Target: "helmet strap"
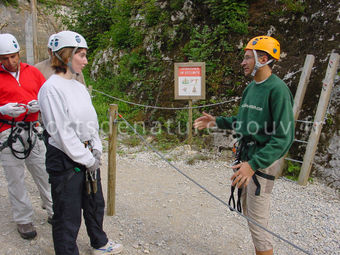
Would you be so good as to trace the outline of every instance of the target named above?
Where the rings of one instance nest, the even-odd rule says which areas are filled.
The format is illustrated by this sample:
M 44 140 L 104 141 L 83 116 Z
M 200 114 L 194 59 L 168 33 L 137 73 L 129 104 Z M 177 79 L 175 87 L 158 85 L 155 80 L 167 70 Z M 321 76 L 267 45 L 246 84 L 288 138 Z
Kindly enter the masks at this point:
M 72 52 L 70 59 L 68 62 L 69 63 L 65 63 L 56 51 L 54 54 L 63 64 L 64 64 L 68 67 L 72 74 L 76 74 L 79 75 L 79 73 L 75 72 L 72 66 L 72 60 L 75 53 L 78 48 L 79 47 L 75 47 L 73 51 Z
M 273 59 L 271 59 L 265 63 L 263 64 L 261 64 L 258 60 L 257 54 L 256 50 L 253 49 L 254 56 L 255 60 L 255 65 L 253 70 L 251 74 L 253 77 L 257 74 L 256 73 L 260 68 L 273 62 Z
M 55 56 L 64 64 L 66 64 L 62 59 L 57 52 L 54 52 L 54 56 Z
M 69 68 L 72 74 L 80 75 L 78 74 L 80 73 L 75 72 L 72 65 L 73 55 L 74 57 L 76 50 L 77 52 L 78 47 L 75 47 L 72 52 L 71 57 L 67 64 L 67 65 Z

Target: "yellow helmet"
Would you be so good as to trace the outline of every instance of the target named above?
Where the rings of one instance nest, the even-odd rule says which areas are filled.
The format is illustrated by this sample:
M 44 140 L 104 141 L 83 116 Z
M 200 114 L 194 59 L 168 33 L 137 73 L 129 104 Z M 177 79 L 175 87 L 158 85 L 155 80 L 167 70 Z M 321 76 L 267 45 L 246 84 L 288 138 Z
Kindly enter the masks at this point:
M 272 37 L 268 36 L 258 36 L 253 38 L 248 42 L 248 43 L 245 49 L 246 50 L 260 50 L 265 52 L 272 56 L 275 60 L 279 60 L 280 56 L 280 44 L 277 40 Z

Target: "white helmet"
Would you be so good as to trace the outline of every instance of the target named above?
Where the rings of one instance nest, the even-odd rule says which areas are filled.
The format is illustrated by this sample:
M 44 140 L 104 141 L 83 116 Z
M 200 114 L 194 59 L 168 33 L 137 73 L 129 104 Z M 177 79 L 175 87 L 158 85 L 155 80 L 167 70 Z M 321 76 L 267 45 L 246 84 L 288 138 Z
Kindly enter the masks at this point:
M 0 34 L 0 55 L 3 55 L 15 53 L 19 52 L 20 48 L 19 44 L 17 40 L 13 35 L 7 33 L 5 34 Z
M 52 50 L 54 52 L 56 52 L 65 47 L 85 48 L 87 49 L 88 47 L 86 41 L 83 36 L 75 32 L 71 31 L 62 31 L 56 34 L 55 33 Z
M 53 44 L 54 38 L 56 34 L 53 34 L 49 37 L 47 47 L 52 50 L 53 46 Z

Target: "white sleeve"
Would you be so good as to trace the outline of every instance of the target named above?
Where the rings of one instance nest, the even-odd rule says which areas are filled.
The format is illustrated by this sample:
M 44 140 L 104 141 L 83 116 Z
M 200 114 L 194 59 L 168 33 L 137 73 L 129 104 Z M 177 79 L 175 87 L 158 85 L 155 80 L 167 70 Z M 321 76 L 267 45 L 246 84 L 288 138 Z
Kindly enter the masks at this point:
M 63 102 L 62 98 L 56 94 L 46 93 L 42 96 L 39 92 L 39 104 L 40 104 L 43 122 L 46 129 L 49 134 L 53 139 L 54 142 L 58 145 L 60 149 L 74 161 L 87 167 L 93 166 L 95 159 L 92 154 L 84 145 L 80 140 L 72 127 L 65 108 Z
M 94 143 L 93 148 L 94 149 L 95 149 L 101 152 L 102 154 L 102 143 L 98 132 L 96 132 L 93 138 Z

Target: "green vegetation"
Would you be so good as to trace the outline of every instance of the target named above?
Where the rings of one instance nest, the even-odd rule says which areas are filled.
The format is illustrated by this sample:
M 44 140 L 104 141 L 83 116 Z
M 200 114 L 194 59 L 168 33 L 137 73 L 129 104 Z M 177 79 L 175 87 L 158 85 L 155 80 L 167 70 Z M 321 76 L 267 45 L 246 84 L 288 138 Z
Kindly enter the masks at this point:
M 226 33 L 230 31 L 243 34 L 247 33 L 247 29 L 248 21 L 247 22 L 248 14 L 248 6 L 247 1 L 223 0 L 205 0 L 204 3 L 207 4 L 210 10 L 212 18 L 214 19 L 223 26 Z
M 287 178 L 292 180 L 297 181 L 300 171 L 301 167 L 300 164 L 289 161 L 288 160 L 288 164 L 285 175 Z
M 135 147 L 141 144 L 141 139 L 135 135 L 130 135 L 132 136 L 129 136 L 125 138 L 123 138 L 121 142 L 126 145 L 130 147 Z
M 334 124 L 333 116 L 329 113 L 327 113 L 326 118 L 326 123 L 329 127 L 330 126 Z
M 306 1 L 300 0 L 280 0 L 279 2 L 282 6 L 282 8 L 279 8 L 275 11 L 271 12 L 272 15 L 279 16 L 283 16 L 286 14 L 287 14 L 291 15 L 292 13 L 295 14 L 303 14 L 305 10 L 306 6 Z
M 221 95 L 234 95 L 233 88 L 223 88 L 223 78 L 234 75 L 232 67 L 226 63 L 225 55 L 235 50 L 227 37 L 230 33 L 241 34 L 247 33 L 248 6 L 246 1 L 193 1 L 192 10 L 198 8 L 202 15 L 202 20 L 193 26 L 187 25 L 189 17 L 178 18 L 178 22 L 173 22 L 174 17 L 184 9 L 185 0 L 169 1 L 165 4 L 155 0 L 142 1 L 138 0 L 97 0 L 91 1 L 81 0 L 68 2 L 73 7 L 72 15 L 59 17 L 68 28 L 82 34 L 87 40 L 89 47 L 89 64 L 85 72 L 87 84 L 98 90 L 110 95 L 130 101 L 148 105 L 154 105 L 157 98 L 162 97 L 162 92 L 169 89 L 169 81 L 173 84 L 172 77 L 162 78 L 170 74 L 173 69 L 173 63 L 164 61 L 164 56 L 170 56 L 178 62 L 183 62 L 189 60 L 206 62 L 207 89 L 208 99 L 204 104 L 214 103 L 220 100 L 212 100 L 210 95 L 214 95 L 224 91 Z M 166 136 L 170 141 L 181 142 L 186 138 L 188 111 L 154 111 L 120 102 L 93 91 L 93 101 L 96 108 L 101 126 L 104 131 L 108 131 L 107 116 L 107 111 L 109 103 L 117 103 L 121 114 L 131 123 L 147 119 L 146 124 L 150 129 L 155 121 L 160 123 L 161 129 L 156 139 L 163 143 L 162 147 L 166 148 L 170 145 L 160 136 Z M 98 65 L 100 71 L 91 77 L 89 72 Z M 99 65 L 98 61 L 104 56 L 109 56 L 107 62 Z M 194 110 L 194 119 L 200 115 L 200 111 L 209 109 Z M 170 103 L 174 101 L 169 97 L 164 100 Z M 130 129 L 126 128 L 127 133 L 133 133 Z M 177 139 L 172 139 L 171 134 L 175 135 Z M 45 0 L 47 4 L 53 0 Z
M 234 56 L 241 57 L 240 50 L 235 47 L 235 37 L 240 38 L 248 32 L 248 1 L 224 0 L 192 0 L 189 5 L 185 0 L 162 1 L 152 0 L 79 0 L 68 1 L 67 5 L 71 7 L 71 15 L 63 16 L 56 14 L 67 28 L 78 32 L 86 38 L 89 46 L 88 56 L 89 64 L 84 72 L 87 83 L 95 89 L 117 98 L 146 105 L 163 105 L 168 106 L 174 104 L 173 95 L 169 91 L 173 90 L 173 62 L 185 62 L 189 60 L 206 63 L 207 99 L 196 104 L 204 104 L 216 103 L 236 94 L 236 90 L 242 87 L 241 76 L 234 71 L 233 62 L 237 61 Z M 144 121 L 144 125 L 134 125 L 144 136 L 154 136 L 153 143 L 163 150 L 181 142 L 185 142 L 187 135 L 188 110 L 170 111 L 157 110 L 131 105 L 111 98 L 94 91 L 92 95 L 102 130 L 108 131 L 108 105 L 114 103 L 118 104 L 119 113 L 132 124 Z M 194 144 L 199 147 L 204 147 L 206 131 L 201 131 L 200 136 L 194 137 Z M 121 132 L 133 134 L 132 130 L 121 119 L 120 124 Z M 203 110 L 212 111 L 212 108 L 193 110 L 193 119 L 197 118 Z M 39 0 L 49 6 L 62 1 L 50 0 Z M 136 146 L 138 138 L 132 138 L 125 142 L 132 146 Z M 223 107 L 214 109 L 221 113 L 225 113 L 226 109 Z M 237 112 L 237 107 L 233 107 L 228 112 Z M 292 10 L 298 6 L 289 5 Z M 159 128 L 156 134 L 154 132 L 158 124 Z M 293 1 L 286 0 L 287 6 Z M 184 107 L 186 102 L 178 103 Z
M 177 135 L 173 134 L 169 134 L 164 132 L 165 133 L 163 133 L 156 135 L 155 140 L 154 138 L 153 145 L 157 150 L 164 151 L 168 150 L 176 146 L 180 143 L 179 137 Z
M 288 162 L 288 163 L 286 171 L 284 172 L 284 176 L 289 179 L 295 181 L 297 181 L 300 173 L 301 168 L 301 164 L 300 163 L 296 163 L 289 161 Z M 308 179 L 309 182 L 313 183 L 313 179 L 314 178 L 310 177 Z
M 188 165 L 193 165 L 198 161 L 204 161 L 211 160 L 211 156 L 209 156 L 201 154 L 198 154 L 188 159 L 186 162 Z
M 284 4 L 289 12 L 299 13 L 303 13 L 306 7 L 306 1 L 298 0 L 281 0 L 280 2 Z
M 5 6 L 9 6 L 10 5 L 14 7 L 18 7 L 18 0 L 2 0 L 1 3 L 3 3 Z

